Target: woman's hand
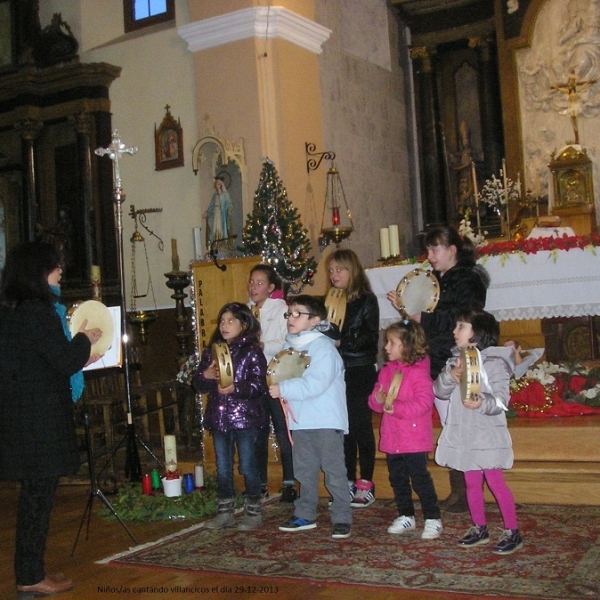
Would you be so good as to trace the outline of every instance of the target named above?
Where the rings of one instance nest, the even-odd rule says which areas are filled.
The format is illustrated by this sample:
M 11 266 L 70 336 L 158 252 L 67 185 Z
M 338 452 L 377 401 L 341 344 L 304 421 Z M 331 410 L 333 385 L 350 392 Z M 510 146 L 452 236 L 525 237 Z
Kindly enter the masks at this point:
M 388 292 L 386 296 L 388 300 L 396 310 L 400 310 L 399 309 L 397 301 L 397 294 L 395 290 L 393 290 Z
M 77 333 L 84 333 L 88 338 L 92 346 L 99 341 L 103 334 L 103 332 L 98 328 L 86 329 L 88 322 L 86 318 L 82 324 Z
M 280 396 L 280 388 L 279 384 L 273 384 L 269 386 L 269 393 L 271 397 L 276 399 L 281 397 Z

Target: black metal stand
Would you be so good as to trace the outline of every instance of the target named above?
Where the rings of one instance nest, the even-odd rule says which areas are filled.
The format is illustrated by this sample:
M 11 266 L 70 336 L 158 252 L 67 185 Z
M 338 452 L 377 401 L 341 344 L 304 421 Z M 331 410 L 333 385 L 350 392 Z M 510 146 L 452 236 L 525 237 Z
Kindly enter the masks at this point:
M 95 472 L 95 464 L 92 450 L 91 437 L 91 433 L 89 423 L 89 416 L 86 410 L 83 416 L 84 422 L 85 436 L 90 486 L 90 490 L 87 504 L 83 514 L 73 547 L 71 553 L 73 558 L 75 551 L 84 522 L 87 520 L 86 535 L 86 540 L 89 540 L 89 533 L 90 523 L 94 498 L 98 497 L 115 517 L 131 538 L 136 545 L 138 544 L 137 540 L 117 513 L 100 488 L 99 488 Z

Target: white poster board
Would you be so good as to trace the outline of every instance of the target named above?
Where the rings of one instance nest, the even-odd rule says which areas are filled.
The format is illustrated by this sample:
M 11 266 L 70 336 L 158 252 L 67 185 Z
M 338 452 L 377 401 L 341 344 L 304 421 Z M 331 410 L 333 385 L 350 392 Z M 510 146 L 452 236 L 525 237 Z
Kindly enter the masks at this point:
M 114 326 L 113 340 L 110 347 L 102 358 L 82 369 L 86 371 L 115 367 L 121 367 L 123 358 L 122 355 L 121 332 L 121 311 L 120 306 L 113 306 L 111 307 L 107 307 L 113 320 Z

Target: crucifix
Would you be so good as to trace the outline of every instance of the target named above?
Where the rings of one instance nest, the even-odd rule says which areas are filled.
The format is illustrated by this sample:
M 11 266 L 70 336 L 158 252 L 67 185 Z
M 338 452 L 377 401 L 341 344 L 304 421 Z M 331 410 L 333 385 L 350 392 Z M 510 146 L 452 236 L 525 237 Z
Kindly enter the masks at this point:
M 113 162 L 113 190 L 121 190 L 121 181 L 119 163 L 120 157 L 124 154 L 128 154 L 132 155 L 138 152 L 138 147 L 131 146 L 127 148 L 121 141 L 119 137 L 118 130 L 114 129 L 112 133 L 112 137 L 111 144 L 106 148 L 96 148 L 95 153 L 100 156 L 108 155 Z
M 573 128 L 575 138 L 574 143 L 579 145 L 579 134 L 577 118 L 580 111 L 580 98 L 579 93 L 596 83 L 597 79 L 591 80 L 579 81 L 574 70 L 571 70 L 566 82 L 557 84 L 550 88 L 567 94 L 568 100 L 568 106 L 563 114 L 569 114 Z

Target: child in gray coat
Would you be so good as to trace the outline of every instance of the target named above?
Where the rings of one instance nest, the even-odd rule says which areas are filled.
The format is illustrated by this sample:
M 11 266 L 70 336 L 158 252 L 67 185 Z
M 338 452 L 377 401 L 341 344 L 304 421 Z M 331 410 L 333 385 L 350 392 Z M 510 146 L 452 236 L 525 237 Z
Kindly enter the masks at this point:
M 458 316 L 456 326 L 453 332 L 456 345 L 445 367 L 434 382 L 434 395 L 449 402 L 448 416 L 438 442 L 435 459 L 438 464 L 464 472 L 467 489 L 467 500 L 474 525 L 457 544 L 465 549 L 490 542 L 486 519 L 483 486 L 484 480 L 496 499 L 504 522 L 504 532 L 492 552 L 504 556 L 522 548 L 523 542 L 519 532 L 515 502 L 511 491 L 504 480 L 503 471 L 512 467 L 514 457 L 505 414 L 510 400 L 509 382 L 515 368 L 515 347 L 498 346 L 499 326 L 494 316 L 484 311 L 469 310 Z M 466 379 L 475 383 L 479 387 L 465 385 Z M 479 377 L 467 377 L 479 369 Z

